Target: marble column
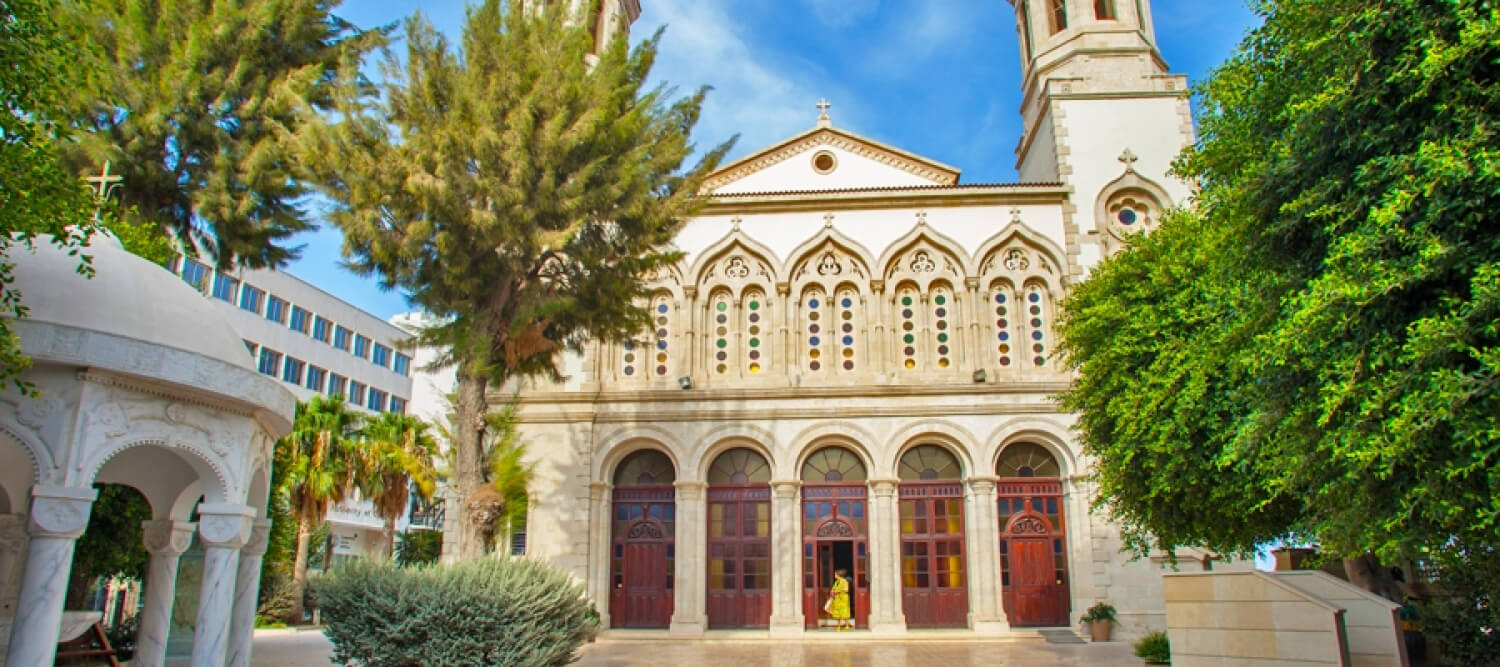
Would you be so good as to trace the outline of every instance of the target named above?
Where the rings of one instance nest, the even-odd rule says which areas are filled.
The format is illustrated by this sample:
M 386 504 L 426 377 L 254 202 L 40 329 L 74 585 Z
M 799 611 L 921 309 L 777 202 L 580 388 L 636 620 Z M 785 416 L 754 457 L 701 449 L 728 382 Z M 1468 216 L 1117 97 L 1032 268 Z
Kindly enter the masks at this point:
M 993 635 L 1009 634 L 1010 629 L 1000 596 L 997 516 L 995 491 L 997 479 L 990 477 L 974 477 L 966 481 L 967 518 L 965 525 L 967 539 L 971 625 L 976 634 Z
M 160 667 L 164 665 L 175 597 L 178 568 L 181 556 L 190 546 L 193 533 L 196 527 L 194 523 L 168 520 L 150 520 L 142 522 L 144 545 L 150 556 L 143 609 L 140 613 L 134 664 L 144 667 Z
M 610 628 L 611 550 L 613 519 L 610 484 L 603 482 L 590 483 L 589 533 L 590 537 L 588 590 L 599 614 L 601 629 Z
M 0 514 L 0 616 L 9 618 L 15 615 L 16 605 L 28 541 L 26 532 L 27 518 L 25 514 Z
M 191 662 L 192 667 L 220 667 L 225 664 L 228 654 L 229 637 L 240 551 L 249 540 L 255 511 L 248 506 L 231 504 L 199 504 L 198 530 L 204 553 L 202 584 L 195 624 L 195 631 Z
M 26 562 L 5 664 L 17 666 L 50 665 L 54 663 L 64 601 L 77 539 L 85 530 L 97 491 L 93 489 L 38 485 L 33 487 L 28 529 L 30 537 Z
M 705 594 L 706 572 L 704 565 L 707 561 L 705 482 L 679 481 L 674 484 L 676 488 L 675 582 L 674 610 L 668 632 L 673 635 L 700 636 L 706 628 Z
M 802 635 L 805 626 L 802 606 L 801 568 L 802 539 L 800 501 L 800 481 L 771 481 L 772 495 L 772 614 L 770 620 L 770 632 L 773 636 Z
M 240 552 L 230 630 L 229 663 L 230 667 L 250 667 L 255 618 L 258 600 L 262 560 L 267 548 L 271 521 L 262 519 L 253 522 L 249 539 Z
M 907 630 L 901 603 L 900 550 L 899 515 L 896 498 L 899 482 L 895 480 L 870 480 L 869 486 L 873 500 L 869 509 L 870 531 L 869 541 L 871 580 L 871 602 L 870 629 L 876 634 L 902 634 Z

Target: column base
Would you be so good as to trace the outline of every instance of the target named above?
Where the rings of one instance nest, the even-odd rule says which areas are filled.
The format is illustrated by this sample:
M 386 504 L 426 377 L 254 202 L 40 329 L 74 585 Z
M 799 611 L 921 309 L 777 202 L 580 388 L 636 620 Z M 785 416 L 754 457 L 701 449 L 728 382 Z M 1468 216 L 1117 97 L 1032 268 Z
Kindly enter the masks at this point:
M 805 632 L 805 623 L 803 619 L 799 617 L 788 619 L 778 619 L 773 617 L 770 622 L 769 633 L 771 637 L 801 637 Z
M 974 634 L 982 636 L 1002 636 L 1010 634 L 1011 628 L 1007 620 L 1003 619 L 995 619 L 979 620 L 977 619 L 973 621 L 972 628 Z
M 673 619 L 669 624 L 668 635 L 676 637 L 702 637 L 706 628 L 706 619 L 684 620 Z

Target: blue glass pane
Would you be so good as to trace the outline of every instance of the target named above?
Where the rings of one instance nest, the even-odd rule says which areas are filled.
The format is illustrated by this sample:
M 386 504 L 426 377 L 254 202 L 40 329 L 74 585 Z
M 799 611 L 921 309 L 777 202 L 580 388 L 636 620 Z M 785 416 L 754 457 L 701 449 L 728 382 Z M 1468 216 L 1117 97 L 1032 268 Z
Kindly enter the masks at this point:
M 819 308 L 820 304 L 819 299 L 811 299 L 808 304 L 809 308 L 815 309 Z
M 1002 304 L 1006 302 L 1006 295 L 1003 293 L 997 293 L 995 297 L 995 302 Z
M 1037 292 L 1031 292 L 1028 296 L 1028 300 L 1033 303 L 1038 303 L 1040 300 L 1040 294 Z
M 844 336 L 842 339 L 842 345 L 848 346 L 853 344 L 853 336 Z
M 812 544 L 808 543 L 804 543 L 804 558 L 811 558 L 813 555 L 813 549 Z
M 860 558 L 864 558 L 866 555 L 866 544 L 863 542 L 859 542 L 857 545 L 857 553 Z
M 809 338 L 809 346 L 816 347 L 820 345 L 820 337 L 814 336 Z
M 1008 332 L 1000 332 L 998 335 L 1000 341 L 1009 341 L 1009 336 Z
M 657 343 L 657 350 L 663 350 L 667 349 L 668 345 L 667 340 L 659 340 Z
M 665 521 L 675 521 L 675 505 L 669 504 L 665 506 Z
M 1043 333 L 1040 331 L 1032 331 L 1032 338 L 1039 341 L 1043 339 Z
M 848 308 L 852 307 L 852 300 L 848 298 L 844 298 L 841 302 L 841 307 Z
M 665 304 L 659 304 L 657 310 L 660 313 L 664 314 L 668 312 L 668 306 Z
M 855 503 L 853 507 L 853 511 L 852 516 L 855 518 L 864 518 L 864 503 Z

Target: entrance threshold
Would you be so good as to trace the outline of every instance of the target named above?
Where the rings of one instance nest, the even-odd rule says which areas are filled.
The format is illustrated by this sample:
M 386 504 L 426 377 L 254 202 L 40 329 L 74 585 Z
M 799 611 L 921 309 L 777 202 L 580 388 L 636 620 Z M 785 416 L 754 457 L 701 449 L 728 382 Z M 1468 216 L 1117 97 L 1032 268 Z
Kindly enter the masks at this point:
M 670 635 L 667 630 L 653 629 L 607 629 L 598 633 L 597 640 L 603 642 L 633 642 L 638 641 L 719 643 L 784 641 L 825 643 L 885 641 L 890 642 L 933 642 L 984 643 L 1047 642 L 1046 637 L 1036 628 L 1014 629 L 1005 635 L 976 635 L 970 628 L 954 629 L 914 629 L 901 634 L 873 634 L 869 629 L 856 629 L 851 631 L 817 630 L 805 630 L 799 635 L 779 635 L 773 638 L 768 630 L 755 629 L 741 630 L 706 630 L 701 636 L 689 637 Z

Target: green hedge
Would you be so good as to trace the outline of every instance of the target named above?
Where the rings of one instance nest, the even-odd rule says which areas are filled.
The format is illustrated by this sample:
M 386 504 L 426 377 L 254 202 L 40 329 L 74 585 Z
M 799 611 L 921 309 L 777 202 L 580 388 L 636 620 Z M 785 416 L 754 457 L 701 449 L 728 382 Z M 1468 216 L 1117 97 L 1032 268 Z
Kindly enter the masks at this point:
M 582 590 L 569 576 L 543 563 L 525 559 L 490 558 L 466 563 L 399 569 L 388 562 L 351 561 L 312 583 L 327 634 L 340 664 L 352 660 L 371 667 L 502 665 L 564 665 L 573 661 L 575 650 L 593 637 L 598 627 L 598 616 Z

